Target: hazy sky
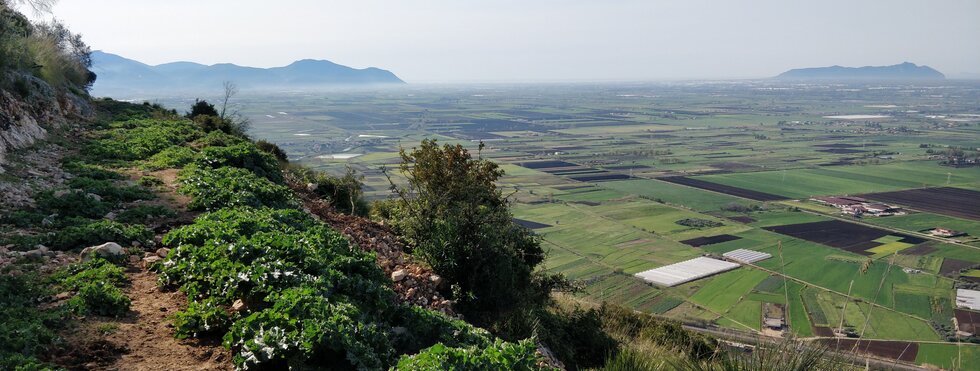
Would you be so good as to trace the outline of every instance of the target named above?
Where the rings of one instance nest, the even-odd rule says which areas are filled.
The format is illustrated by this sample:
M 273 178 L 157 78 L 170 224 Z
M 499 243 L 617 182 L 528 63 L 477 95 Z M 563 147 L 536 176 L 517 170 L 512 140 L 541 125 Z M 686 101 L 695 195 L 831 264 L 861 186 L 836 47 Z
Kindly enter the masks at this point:
M 260 67 L 280 66 L 303 58 L 326 59 L 354 67 L 374 66 L 391 70 L 408 82 L 648 80 L 663 79 L 769 77 L 790 68 L 835 65 L 856 66 L 893 64 L 905 61 L 929 65 L 949 75 L 980 72 L 980 0 L 865 1 L 857 0 L 689 1 L 641 0 L 370 0 L 338 1 L 310 0 L 61 0 L 53 12 L 93 47 L 151 64 L 185 60 L 209 64 L 225 62 Z

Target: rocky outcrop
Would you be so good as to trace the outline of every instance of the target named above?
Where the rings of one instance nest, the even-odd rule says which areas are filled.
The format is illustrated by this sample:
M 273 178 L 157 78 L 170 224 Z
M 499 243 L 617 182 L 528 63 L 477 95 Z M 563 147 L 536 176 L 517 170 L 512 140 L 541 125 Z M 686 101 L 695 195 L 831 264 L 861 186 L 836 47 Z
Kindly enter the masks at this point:
M 4 172 L 3 167 L 6 163 L 7 154 L 13 150 L 26 147 L 45 137 L 50 129 L 58 127 L 69 120 L 91 116 L 92 110 L 86 99 L 69 92 L 58 92 L 42 80 L 29 75 L 11 74 L 0 79 L 0 86 L 13 88 L 0 88 L 0 173 Z

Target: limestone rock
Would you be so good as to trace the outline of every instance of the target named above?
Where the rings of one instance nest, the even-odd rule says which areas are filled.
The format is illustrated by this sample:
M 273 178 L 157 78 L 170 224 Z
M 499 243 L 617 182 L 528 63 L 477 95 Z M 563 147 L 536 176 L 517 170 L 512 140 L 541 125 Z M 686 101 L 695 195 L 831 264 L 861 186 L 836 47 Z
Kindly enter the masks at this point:
M 399 269 L 391 273 L 391 278 L 394 282 L 398 282 L 404 279 L 408 274 L 407 270 L 403 269 Z
M 93 254 L 105 258 L 115 258 L 120 257 L 125 254 L 124 249 L 118 244 L 114 242 L 108 242 L 101 245 L 87 247 L 83 249 L 80 255 L 81 261 L 86 261 L 90 260 Z

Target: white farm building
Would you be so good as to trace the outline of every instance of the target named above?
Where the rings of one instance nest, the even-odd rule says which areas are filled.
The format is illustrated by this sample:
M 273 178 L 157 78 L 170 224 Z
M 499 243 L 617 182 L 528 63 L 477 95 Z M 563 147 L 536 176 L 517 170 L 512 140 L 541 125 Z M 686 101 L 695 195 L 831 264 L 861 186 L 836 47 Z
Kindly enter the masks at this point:
M 692 281 L 737 268 L 739 264 L 721 260 L 705 257 L 699 257 L 693 259 L 649 270 L 635 274 L 635 276 L 653 284 L 669 287 Z

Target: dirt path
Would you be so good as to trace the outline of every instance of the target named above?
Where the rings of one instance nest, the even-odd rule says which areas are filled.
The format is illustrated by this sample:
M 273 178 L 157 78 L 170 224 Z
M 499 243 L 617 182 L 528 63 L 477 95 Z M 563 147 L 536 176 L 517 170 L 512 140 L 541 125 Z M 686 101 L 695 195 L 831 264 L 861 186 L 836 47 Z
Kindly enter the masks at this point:
M 180 341 L 173 337 L 171 321 L 168 317 L 185 306 L 186 300 L 184 294 L 177 292 L 162 292 L 157 286 L 155 274 L 144 270 L 126 273 L 132 284 L 125 291 L 132 301 L 131 309 L 133 313 L 117 322 L 118 328 L 106 337 L 109 342 L 127 349 L 127 352 L 103 369 L 110 370 L 227 370 L 231 368 L 231 353 L 219 344 L 207 344 L 192 340 Z
M 117 322 L 118 328 L 105 338 L 111 343 L 124 348 L 128 351 L 103 369 L 112 370 L 232 370 L 231 353 L 220 344 L 220 338 L 208 343 L 195 340 L 178 340 L 173 336 L 172 315 L 186 306 L 186 296 L 181 292 L 163 292 L 157 286 L 157 275 L 142 268 L 131 267 L 126 277 L 131 281 L 126 293 L 131 301 L 131 314 Z M 164 186 L 155 190 L 159 197 L 156 203 L 165 205 L 177 211 L 177 216 L 151 226 L 161 232 L 168 230 L 172 227 L 190 223 L 196 215 L 185 208 L 190 198 L 176 193 L 176 169 L 149 173 L 163 180 Z M 144 175 L 134 171 L 130 174 L 134 180 Z

